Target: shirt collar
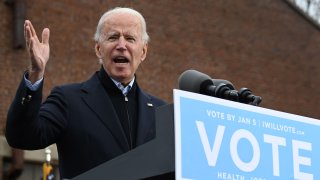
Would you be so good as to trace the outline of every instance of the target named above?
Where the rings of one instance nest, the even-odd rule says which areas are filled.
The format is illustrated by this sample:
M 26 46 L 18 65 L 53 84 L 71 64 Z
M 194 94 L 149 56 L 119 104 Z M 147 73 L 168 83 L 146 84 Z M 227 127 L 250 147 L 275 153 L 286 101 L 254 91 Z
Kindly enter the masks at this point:
M 135 80 L 135 77 L 133 77 L 133 78 L 127 86 L 124 86 L 121 82 L 117 81 L 114 79 L 110 77 L 110 79 L 114 82 L 117 87 L 118 88 L 122 91 L 123 95 L 127 95 L 127 94 L 130 90 L 132 87 Z

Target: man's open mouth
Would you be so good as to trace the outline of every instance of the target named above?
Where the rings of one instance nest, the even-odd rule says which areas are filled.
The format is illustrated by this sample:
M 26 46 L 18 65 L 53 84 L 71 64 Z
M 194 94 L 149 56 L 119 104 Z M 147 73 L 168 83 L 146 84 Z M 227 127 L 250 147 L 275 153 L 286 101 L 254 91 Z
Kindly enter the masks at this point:
M 113 61 L 116 63 L 129 63 L 129 61 L 126 57 L 120 56 L 116 56 L 118 57 L 113 58 Z

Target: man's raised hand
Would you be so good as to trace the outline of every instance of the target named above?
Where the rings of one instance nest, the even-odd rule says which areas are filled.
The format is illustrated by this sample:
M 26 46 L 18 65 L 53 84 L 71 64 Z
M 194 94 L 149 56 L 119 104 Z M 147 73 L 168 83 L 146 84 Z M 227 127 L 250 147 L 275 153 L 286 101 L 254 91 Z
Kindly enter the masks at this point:
M 42 78 L 44 74 L 44 73 L 47 61 L 48 63 L 50 53 L 49 40 L 50 32 L 48 28 L 43 28 L 41 43 L 39 40 L 32 24 L 29 20 L 26 20 L 24 24 L 24 34 L 26 42 L 26 46 L 30 56 L 31 63 L 29 69 L 29 80 L 33 83 Z

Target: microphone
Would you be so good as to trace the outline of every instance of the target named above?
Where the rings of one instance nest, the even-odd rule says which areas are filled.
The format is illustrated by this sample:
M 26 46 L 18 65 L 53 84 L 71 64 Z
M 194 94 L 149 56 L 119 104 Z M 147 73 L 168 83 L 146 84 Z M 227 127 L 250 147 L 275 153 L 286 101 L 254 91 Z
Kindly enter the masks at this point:
M 205 74 L 195 70 L 187 70 L 181 74 L 178 80 L 179 84 L 179 89 L 191 92 L 207 95 L 220 98 L 234 101 L 248 104 L 258 106 L 262 99 L 260 96 L 253 95 L 251 91 L 247 88 L 241 88 L 238 92 L 232 83 L 226 80 L 220 79 L 213 79 L 209 76 Z
M 232 83 L 226 80 L 220 79 L 213 79 L 209 76 L 205 74 L 195 70 L 187 70 L 181 74 L 178 80 L 179 84 L 179 89 L 183 90 L 202 94 L 216 97 L 230 100 L 235 101 L 239 101 L 239 96 Z

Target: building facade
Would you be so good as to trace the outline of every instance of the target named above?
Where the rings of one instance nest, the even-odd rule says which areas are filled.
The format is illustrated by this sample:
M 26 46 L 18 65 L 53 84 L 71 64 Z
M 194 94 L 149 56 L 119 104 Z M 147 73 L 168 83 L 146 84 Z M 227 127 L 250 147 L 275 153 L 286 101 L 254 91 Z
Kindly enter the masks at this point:
M 240 1 L 224 0 L 213 1 L 209 0 L 193 1 L 163 0 L 159 1 L 111 0 L 62 0 L 49 2 L 45 0 L 6 0 L 0 4 L 0 59 L 2 63 L 0 67 L 1 80 L 0 97 L 0 135 L 4 134 L 7 111 L 24 72 L 29 64 L 27 51 L 22 47 L 16 47 L 15 29 L 20 28 L 14 25 L 17 20 L 17 14 L 23 18 L 31 20 L 40 39 L 42 29 L 47 27 L 51 30 L 50 39 L 51 53 L 45 76 L 44 98 L 48 95 L 51 89 L 55 86 L 67 83 L 85 81 L 96 71 L 100 68 L 94 50 L 93 35 L 99 18 L 108 9 L 119 6 L 133 7 L 145 16 L 148 32 L 151 38 L 148 51 L 147 60 L 141 65 L 137 75 L 138 83 L 146 90 L 172 103 L 172 89 L 178 88 L 178 79 L 181 73 L 189 69 L 194 69 L 202 72 L 216 79 L 225 79 L 231 81 L 237 88 L 248 87 L 254 94 L 262 97 L 261 107 L 277 110 L 309 117 L 320 119 L 319 103 L 320 97 L 320 88 L 315 88 L 320 82 L 320 63 L 319 59 L 320 45 L 320 33 L 318 29 L 284 1 L 260 0 L 244 0 Z M 14 7 L 14 3 L 23 3 L 22 10 Z

